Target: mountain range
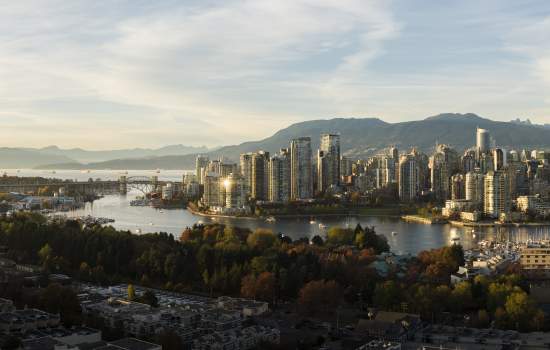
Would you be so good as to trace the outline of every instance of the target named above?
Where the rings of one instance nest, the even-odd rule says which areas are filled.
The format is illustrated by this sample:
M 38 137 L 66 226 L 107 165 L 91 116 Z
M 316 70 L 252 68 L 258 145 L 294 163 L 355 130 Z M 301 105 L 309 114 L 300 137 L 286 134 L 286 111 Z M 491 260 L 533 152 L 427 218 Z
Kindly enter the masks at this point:
M 314 151 L 319 145 L 319 134 L 328 132 L 341 134 L 341 147 L 344 154 L 354 158 L 366 157 L 390 146 L 396 146 L 402 151 L 415 147 L 426 152 L 432 151 L 436 143 L 445 143 L 461 151 L 474 145 L 476 128 L 483 128 L 489 130 L 494 143 L 507 149 L 538 148 L 550 148 L 550 129 L 544 126 L 514 121 L 508 122 L 497 122 L 471 113 L 465 114 L 445 113 L 421 120 L 396 123 L 389 123 L 376 118 L 339 118 L 307 121 L 293 124 L 262 140 L 242 143 L 238 145 L 226 146 L 215 150 L 203 151 L 185 154 L 153 155 L 142 154 L 141 158 L 122 157 L 105 161 L 87 163 L 60 161 L 50 162 L 44 161 L 39 168 L 52 169 L 180 169 L 193 169 L 196 154 L 205 154 L 213 158 L 224 157 L 237 162 L 240 153 L 262 150 L 274 152 L 289 145 L 291 139 L 302 136 L 311 136 Z
M 108 161 L 115 159 L 128 159 L 152 157 L 159 157 L 171 155 L 183 156 L 189 154 L 204 153 L 212 150 L 204 146 L 198 147 L 179 145 L 171 145 L 155 149 L 147 148 L 139 148 L 112 150 L 85 150 L 80 148 L 62 149 L 56 146 L 50 146 L 42 148 L 10 148 L 6 147 L 0 148 L 0 168 L 31 168 L 38 167 L 49 164 L 64 164 L 65 167 L 70 164 L 78 168 L 87 163 L 94 163 Z

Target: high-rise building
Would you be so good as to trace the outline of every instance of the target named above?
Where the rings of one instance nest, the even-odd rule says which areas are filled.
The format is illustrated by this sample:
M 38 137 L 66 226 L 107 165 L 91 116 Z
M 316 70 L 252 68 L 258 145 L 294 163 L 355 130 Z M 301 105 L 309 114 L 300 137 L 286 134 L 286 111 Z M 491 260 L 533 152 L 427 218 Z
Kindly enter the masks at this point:
M 312 169 L 312 162 L 311 139 L 310 137 L 302 137 L 292 140 L 290 144 L 291 166 L 291 200 L 305 199 L 309 199 L 313 197 Z
M 222 162 L 219 158 L 218 160 L 211 160 L 207 165 L 207 167 L 205 171 L 207 173 L 213 173 L 218 175 L 221 176 L 221 166 Z
M 467 150 L 464 154 L 460 159 L 461 168 L 461 172 L 465 174 L 474 171 L 474 170 L 476 166 L 476 155 L 475 151 L 471 150 Z
M 240 155 L 240 164 L 239 162 L 240 173 L 243 179 L 244 190 L 247 196 L 251 195 L 252 177 L 252 157 L 253 153 L 245 153 Z
M 418 161 L 415 153 L 411 153 L 413 154 L 401 155 L 399 163 L 399 176 L 398 174 L 399 182 L 398 190 L 399 194 L 399 198 L 403 201 L 412 201 L 417 198 L 420 192 L 420 181 L 419 176 L 420 170 Z
M 220 164 L 220 175 L 224 178 L 228 177 L 231 174 L 237 174 L 238 172 L 238 167 L 236 163 L 228 162 L 223 160 Z
M 223 184 L 219 175 L 214 173 L 207 173 L 203 178 L 204 190 L 202 200 L 203 204 L 208 207 L 215 207 L 224 205 L 225 197 L 225 190 L 221 188 L 223 188 Z
M 440 152 L 436 152 L 430 159 L 430 168 L 431 188 L 433 193 L 436 200 L 443 201 L 449 198 L 449 181 L 450 175 L 449 168 L 449 164 L 446 162 L 444 153 Z
M 321 134 L 320 145 L 317 160 L 317 166 L 318 192 L 325 192 L 329 187 L 339 185 L 340 179 L 340 135 L 336 134 Z
M 472 201 L 477 207 L 481 207 L 484 202 L 484 175 L 478 171 L 473 172 L 468 172 L 465 177 L 465 196 L 466 200 Z
M 273 202 L 286 202 L 290 200 L 290 155 L 288 149 L 282 149 L 280 153 L 271 157 L 269 165 L 269 200 Z
M 486 174 L 488 172 L 494 170 L 495 166 L 493 155 L 490 153 L 482 153 L 479 158 L 479 167 L 482 173 Z
M 485 177 L 484 186 L 484 214 L 493 218 L 500 218 L 501 215 L 509 212 L 510 208 L 510 201 L 506 173 L 502 171 L 489 171 Z
M 465 179 L 463 175 L 461 174 L 456 174 L 451 177 L 451 199 L 455 200 L 460 199 L 464 199 L 465 197 Z
M 507 163 L 506 151 L 500 148 L 495 148 L 493 151 L 493 160 L 494 170 L 497 171 L 499 170 L 503 170 Z
M 399 160 L 399 153 L 398 148 L 394 147 L 391 147 L 389 151 L 389 156 L 393 159 L 396 164 L 398 164 Z
M 453 149 L 446 145 L 440 144 L 436 146 L 436 151 L 430 158 L 429 162 L 431 185 L 432 192 L 437 200 L 442 201 L 446 200 L 450 197 L 449 193 L 450 189 L 450 183 L 449 181 L 451 176 L 460 170 L 458 153 Z
M 225 204 L 224 202 L 226 208 L 241 208 L 245 205 L 246 201 L 246 194 L 244 190 L 244 181 L 241 175 L 235 174 L 230 174 L 223 180 L 223 184 L 225 192 Z
M 352 175 L 353 167 L 353 160 L 347 157 L 343 156 L 341 156 L 340 164 L 341 176 L 350 176 Z
M 269 181 L 268 171 L 269 163 L 269 152 L 261 151 L 252 154 L 251 185 L 251 197 L 255 199 L 264 201 L 268 199 Z
M 484 129 L 477 128 L 476 137 L 476 149 L 478 157 L 482 154 L 490 151 L 490 134 L 488 130 Z
M 196 180 L 199 184 L 203 184 L 204 183 L 203 179 L 207 166 L 209 162 L 209 158 L 206 156 L 198 155 L 196 158 Z

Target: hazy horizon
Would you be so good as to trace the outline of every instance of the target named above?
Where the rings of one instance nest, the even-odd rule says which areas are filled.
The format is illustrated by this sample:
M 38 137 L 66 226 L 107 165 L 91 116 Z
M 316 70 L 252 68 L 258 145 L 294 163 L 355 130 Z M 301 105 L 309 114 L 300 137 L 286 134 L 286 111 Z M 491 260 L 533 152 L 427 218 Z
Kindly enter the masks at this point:
M 543 1 L 413 1 L 313 0 L 293 1 L 160 1 L 151 3 L 130 1 L 75 1 L 47 0 L 39 3 L 29 1 L 9 2 L 0 7 L 0 114 L 2 147 L 44 147 L 49 145 L 97 150 L 143 147 L 154 148 L 176 144 L 212 147 L 262 139 L 291 124 L 307 120 L 340 117 L 375 117 L 391 123 L 416 120 L 446 112 L 473 113 L 498 121 L 529 118 L 534 124 L 550 123 L 550 3 Z

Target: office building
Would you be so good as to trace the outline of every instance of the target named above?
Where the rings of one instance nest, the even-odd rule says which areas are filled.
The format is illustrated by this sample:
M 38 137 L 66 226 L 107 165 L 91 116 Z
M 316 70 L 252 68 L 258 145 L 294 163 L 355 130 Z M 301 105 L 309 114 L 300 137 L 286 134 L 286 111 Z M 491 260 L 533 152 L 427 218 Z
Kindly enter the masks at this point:
M 490 134 L 488 130 L 478 128 L 476 134 L 476 149 L 478 157 L 479 158 L 481 154 L 489 152 L 491 147 L 490 146 Z

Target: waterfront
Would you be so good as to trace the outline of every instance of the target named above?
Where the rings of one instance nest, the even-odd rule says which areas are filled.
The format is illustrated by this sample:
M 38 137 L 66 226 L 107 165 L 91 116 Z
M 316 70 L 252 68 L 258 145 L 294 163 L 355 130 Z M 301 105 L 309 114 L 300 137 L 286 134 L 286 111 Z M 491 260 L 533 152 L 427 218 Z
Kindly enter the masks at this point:
M 324 236 L 328 228 L 323 228 L 318 225 L 350 227 L 354 228 L 358 222 L 364 226 L 375 226 L 377 232 L 386 236 L 393 251 L 397 253 L 416 253 L 422 250 L 440 247 L 451 244 L 452 238 L 458 237 L 465 248 L 472 248 L 478 240 L 484 240 L 507 239 L 512 240 L 541 239 L 550 237 L 550 227 L 489 227 L 476 230 L 474 238 L 471 228 L 461 227 L 454 227 L 448 224 L 442 225 L 427 225 L 419 223 L 407 222 L 394 217 L 298 218 L 278 219 L 273 224 L 260 219 L 234 218 L 212 218 L 195 215 L 184 209 L 159 210 L 151 207 L 131 207 L 128 203 L 138 194 L 132 193 L 125 196 L 110 195 L 91 203 L 87 203 L 84 208 L 65 213 L 69 216 L 77 216 L 90 215 L 115 219 L 114 227 L 135 232 L 139 229 L 142 233 L 153 232 L 167 232 L 178 236 L 184 228 L 200 222 L 207 223 L 218 223 L 255 229 L 259 227 L 268 228 L 278 233 L 283 233 L 294 239 L 302 237 L 312 237 L 317 234 Z
M 150 207 L 130 207 L 130 201 L 136 197 L 137 193 L 130 193 L 126 196 L 110 195 L 91 203 L 80 209 L 66 213 L 69 216 L 83 216 L 90 215 L 115 219 L 113 226 L 120 229 L 143 233 L 164 231 L 178 236 L 187 227 L 199 222 L 217 222 L 229 225 L 246 227 L 253 229 L 260 227 L 268 228 L 287 235 L 294 239 L 302 237 L 324 236 L 330 226 L 354 227 L 358 223 L 364 226 L 375 226 L 377 232 L 386 236 L 393 251 L 397 253 L 412 253 L 451 244 L 452 238 L 459 237 L 464 248 L 471 248 L 480 240 L 501 240 L 524 241 L 528 239 L 537 240 L 550 238 L 550 227 L 491 227 L 475 228 L 475 238 L 472 234 L 472 227 L 454 227 L 448 224 L 440 225 L 429 225 L 413 222 L 407 222 L 395 217 L 373 217 L 279 218 L 275 223 L 269 223 L 263 220 L 240 218 L 212 218 L 195 215 L 183 209 L 158 210 Z M 73 179 L 84 180 L 90 178 L 117 179 L 123 172 L 115 170 L 94 170 L 89 173 L 78 170 L 59 170 L 55 172 L 42 170 L 6 170 L 8 175 L 53 177 L 64 179 Z M 159 180 L 180 181 L 184 170 L 161 170 L 159 174 L 154 170 L 130 170 L 127 176 L 158 176 Z M 319 224 L 327 225 L 323 229 Z M 309 223 L 313 219 L 315 223 Z

